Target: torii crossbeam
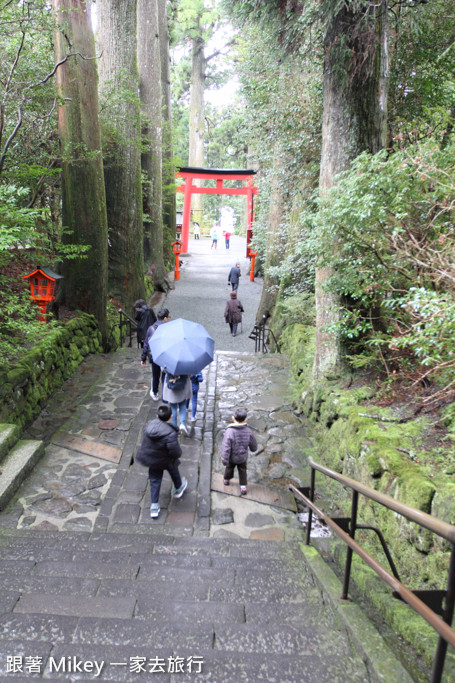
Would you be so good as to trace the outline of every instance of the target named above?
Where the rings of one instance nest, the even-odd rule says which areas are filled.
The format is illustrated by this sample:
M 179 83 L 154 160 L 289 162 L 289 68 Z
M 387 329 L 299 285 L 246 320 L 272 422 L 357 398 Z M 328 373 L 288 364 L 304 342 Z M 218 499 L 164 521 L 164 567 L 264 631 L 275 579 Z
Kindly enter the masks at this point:
M 184 199 L 182 223 L 182 253 L 188 253 L 189 230 L 192 194 L 210 194 L 243 195 L 247 197 L 247 256 L 250 257 L 250 244 L 253 236 L 254 206 L 253 196 L 257 193 L 257 188 L 253 183 L 253 178 L 257 171 L 252 170 L 223 169 L 210 169 L 191 167 L 180 167 L 175 174 L 177 178 L 184 178 L 184 183 L 176 188 L 180 192 L 184 192 Z M 235 188 L 228 188 L 223 185 L 224 180 L 237 180 L 246 182 L 245 187 Z M 200 187 L 194 184 L 192 180 L 209 180 L 213 178 L 216 182 L 216 187 Z

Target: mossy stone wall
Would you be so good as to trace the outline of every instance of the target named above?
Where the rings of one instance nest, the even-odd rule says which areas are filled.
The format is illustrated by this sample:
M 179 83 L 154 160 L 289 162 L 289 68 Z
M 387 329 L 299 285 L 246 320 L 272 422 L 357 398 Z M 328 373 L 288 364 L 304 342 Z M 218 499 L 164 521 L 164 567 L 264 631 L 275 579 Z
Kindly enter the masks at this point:
M 296 403 L 313 424 L 312 435 L 315 444 L 314 459 L 332 469 L 406 504 L 430 514 L 451 524 L 455 524 L 455 484 L 453 480 L 454 468 L 447 464 L 452 450 L 455 461 L 454 441 L 448 438 L 448 449 L 445 456 L 446 466 L 436 468 L 437 454 L 426 447 L 432 428 L 430 419 L 423 417 L 403 421 L 397 412 L 374 404 L 375 390 L 367 385 L 348 389 L 346 378 L 333 378 L 316 387 L 311 385 L 311 370 L 307 350 L 314 344 L 307 328 L 300 325 L 290 325 L 280 339 L 284 351 L 290 355 Z M 391 511 L 360 496 L 359 500 L 358 523 L 378 527 L 383 533 L 403 583 L 411 589 L 446 589 L 451 545 L 446 541 Z M 394 630 L 407 640 L 431 669 L 438 635 L 409 607 L 391 596 L 391 590 L 356 556 L 351 577 L 362 593 L 367 596 Z M 316 490 L 320 495 L 318 504 L 332 516 L 351 516 L 351 494 L 334 481 L 316 472 Z M 356 534 L 364 548 L 389 570 L 388 563 L 373 531 Z M 346 546 L 334 539 L 331 552 L 343 563 Z M 446 411 L 446 424 L 450 434 L 455 432 L 455 410 L 449 407 Z M 455 672 L 455 656 L 450 654 L 445 671 Z
M 87 355 L 103 351 L 100 331 L 93 315 L 83 314 L 71 320 L 63 327 L 50 331 L 48 336 L 29 351 L 19 356 L 15 365 L 9 364 L 0 367 L 0 422 L 15 424 L 22 430 L 35 419 L 47 403 L 50 397 L 72 374 Z

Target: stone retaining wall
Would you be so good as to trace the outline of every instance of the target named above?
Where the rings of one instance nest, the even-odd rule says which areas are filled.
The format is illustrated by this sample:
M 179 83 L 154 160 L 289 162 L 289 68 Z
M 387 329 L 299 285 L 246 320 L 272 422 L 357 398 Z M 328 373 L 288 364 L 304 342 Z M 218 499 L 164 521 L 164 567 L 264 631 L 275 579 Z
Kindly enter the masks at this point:
M 15 365 L 10 364 L 0 367 L 0 423 L 14 423 L 22 430 L 33 421 L 45 406 L 51 396 L 75 370 L 87 354 L 103 351 L 101 335 L 94 317 L 87 314 L 82 314 L 63 326 L 51 331 L 46 337 L 29 351 L 22 354 Z
M 395 411 L 374 404 L 375 389 L 367 386 L 346 390 L 347 383 L 336 377 L 315 389 L 311 387 L 311 367 L 308 361 L 308 329 L 296 325 L 286 331 L 284 350 L 289 354 L 295 382 L 296 402 L 313 424 L 312 436 L 315 443 L 314 459 L 330 468 L 409 505 L 455 525 L 455 485 L 453 481 L 454 466 L 449 466 L 447 452 L 438 462 L 438 449 L 428 450 L 434 426 L 428 417 L 408 419 Z M 420 589 L 446 588 L 450 555 L 449 543 L 406 519 L 360 496 L 359 503 L 358 523 L 379 527 L 384 534 L 403 583 L 413 590 Z M 353 580 L 363 595 L 367 595 L 389 624 L 422 655 L 427 666 L 431 666 L 437 640 L 435 631 L 407 606 L 391 597 L 390 591 L 362 561 L 356 558 L 353 567 Z M 316 472 L 316 491 L 320 493 L 318 504 L 332 516 L 350 516 L 351 496 L 338 484 Z M 361 543 L 388 570 L 387 560 L 373 532 L 363 532 Z M 346 545 L 334 541 L 330 551 L 343 567 Z M 455 672 L 455 663 L 452 655 L 447 665 Z M 455 431 L 455 419 L 448 432 Z M 453 417 L 451 410 L 447 410 L 447 418 Z

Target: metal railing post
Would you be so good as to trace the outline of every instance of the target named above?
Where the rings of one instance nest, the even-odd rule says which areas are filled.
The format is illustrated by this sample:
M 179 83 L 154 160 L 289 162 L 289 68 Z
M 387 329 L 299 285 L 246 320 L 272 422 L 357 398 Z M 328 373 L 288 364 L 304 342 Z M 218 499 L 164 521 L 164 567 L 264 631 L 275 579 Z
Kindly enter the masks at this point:
M 455 602 L 455 547 L 452 548 L 447 585 L 447 591 L 445 599 L 443 619 L 448 625 L 452 624 Z M 447 641 L 440 635 L 438 642 L 431 678 L 431 683 L 441 683 L 442 675 L 447 648 Z
M 306 532 L 306 545 L 310 545 L 311 530 L 312 522 L 312 510 L 313 509 L 309 508 L 309 513 Z M 315 481 L 315 469 L 311 468 L 310 494 L 310 501 L 314 503 Z
M 341 598 L 346 600 L 348 597 L 349 585 L 351 568 L 353 551 L 352 548 L 348 547 L 347 552 L 343 586 Z M 358 497 L 358 492 L 353 490 L 352 499 L 351 514 L 349 534 L 354 540 L 357 521 Z

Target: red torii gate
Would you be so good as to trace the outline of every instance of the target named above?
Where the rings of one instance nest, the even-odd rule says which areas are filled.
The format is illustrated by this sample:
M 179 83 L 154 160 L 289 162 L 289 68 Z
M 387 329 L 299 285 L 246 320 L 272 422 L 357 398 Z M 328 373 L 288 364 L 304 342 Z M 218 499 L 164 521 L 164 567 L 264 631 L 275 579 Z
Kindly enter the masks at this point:
M 210 169 L 190 167 L 180 167 L 175 174 L 177 178 L 183 178 L 185 182 L 176 188 L 179 192 L 184 192 L 184 199 L 182 223 L 182 253 L 187 253 L 188 249 L 190 214 L 192 194 L 210 194 L 243 195 L 247 196 L 247 258 L 253 255 L 250 245 L 253 236 L 254 208 L 253 195 L 257 194 L 257 188 L 253 183 L 253 177 L 257 172 L 253 170 L 217 169 Z M 246 186 L 239 188 L 227 188 L 223 186 L 223 180 L 238 180 L 246 182 Z M 196 179 L 203 180 L 216 179 L 216 187 L 199 187 L 192 182 Z

